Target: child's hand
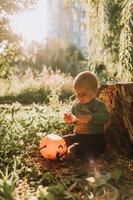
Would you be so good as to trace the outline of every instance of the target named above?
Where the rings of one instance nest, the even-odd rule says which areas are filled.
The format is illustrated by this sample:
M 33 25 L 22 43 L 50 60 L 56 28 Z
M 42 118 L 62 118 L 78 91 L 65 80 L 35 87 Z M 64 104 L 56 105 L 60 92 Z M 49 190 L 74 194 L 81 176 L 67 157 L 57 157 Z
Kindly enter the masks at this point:
M 65 113 L 64 115 L 64 119 L 66 123 L 72 123 L 76 122 L 77 119 L 76 116 L 70 113 Z

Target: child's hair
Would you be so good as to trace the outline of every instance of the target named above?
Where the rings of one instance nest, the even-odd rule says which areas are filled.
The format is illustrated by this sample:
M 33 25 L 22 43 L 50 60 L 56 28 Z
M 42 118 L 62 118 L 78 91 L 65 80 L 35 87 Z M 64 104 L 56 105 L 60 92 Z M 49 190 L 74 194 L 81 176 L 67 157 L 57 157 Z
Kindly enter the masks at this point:
M 88 86 L 86 87 L 90 88 L 94 90 L 97 90 L 99 86 L 98 80 L 95 74 L 89 71 L 85 71 L 80 73 L 75 77 L 73 84 L 73 86 L 74 88 L 79 87 L 83 85 Z

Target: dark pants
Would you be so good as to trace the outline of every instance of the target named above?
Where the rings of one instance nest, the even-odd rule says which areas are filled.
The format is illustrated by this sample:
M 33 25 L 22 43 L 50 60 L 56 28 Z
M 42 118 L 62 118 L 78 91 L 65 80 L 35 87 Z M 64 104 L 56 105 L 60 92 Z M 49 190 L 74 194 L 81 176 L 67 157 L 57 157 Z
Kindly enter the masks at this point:
M 106 142 L 105 137 L 103 134 L 89 134 L 91 135 L 83 134 L 69 134 L 62 137 L 66 140 L 67 146 L 69 146 L 75 143 L 79 143 L 78 147 L 77 145 L 75 151 L 76 157 L 81 157 L 81 158 L 85 157 L 96 158 L 101 155 L 104 151 L 106 146 Z

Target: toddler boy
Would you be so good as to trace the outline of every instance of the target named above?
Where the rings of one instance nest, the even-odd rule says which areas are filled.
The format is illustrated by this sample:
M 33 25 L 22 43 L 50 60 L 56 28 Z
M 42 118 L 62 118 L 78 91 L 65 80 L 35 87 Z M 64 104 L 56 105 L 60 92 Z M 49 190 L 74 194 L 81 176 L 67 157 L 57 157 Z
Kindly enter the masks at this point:
M 110 116 L 108 111 L 104 103 L 98 99 L 96 97 L 99 85 L 98 80 L 94 73 L 93 73 L 89 71 L 85 71 L 80 73 L 79 73 L 74 80 L 73 85 L 76 95 L 77 98 L 76 101 L 72 107 L 71 113 L 68 113 L 64 114 L 64 119 L 66 123 L 70 124 L 74 124 L 74 132 L 75 133 L 64 136 L 64 138 L 68 146 L 68 152 L 69 154 L 73 153 L 77 156 L 80 157 L 89 156 L 90 158 L 94 158 L 100 155 L 104 151 L 106 146 L 106 142 L 104 132 L 104 125 L 110 120 Z

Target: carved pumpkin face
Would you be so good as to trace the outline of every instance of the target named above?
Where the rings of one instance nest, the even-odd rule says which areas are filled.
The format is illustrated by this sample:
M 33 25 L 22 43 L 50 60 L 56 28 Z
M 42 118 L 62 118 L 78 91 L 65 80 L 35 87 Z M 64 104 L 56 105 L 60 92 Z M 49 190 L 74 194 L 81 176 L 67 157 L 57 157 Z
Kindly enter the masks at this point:
M 40 144 L 39 148 L 42 155 L 43 156 L 47 159 L 51 159 L 53 160 L 58 159 L 62 160 L 63 157 L 64 159 L 67 153 L 67 146 L 65 140 L 60 136 L 54 134 L 50 134 L 46 136 L 40 141 Z

